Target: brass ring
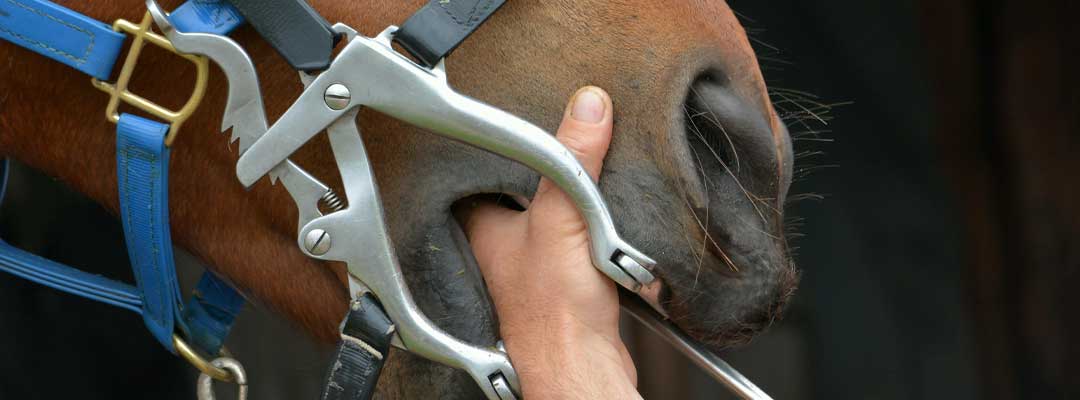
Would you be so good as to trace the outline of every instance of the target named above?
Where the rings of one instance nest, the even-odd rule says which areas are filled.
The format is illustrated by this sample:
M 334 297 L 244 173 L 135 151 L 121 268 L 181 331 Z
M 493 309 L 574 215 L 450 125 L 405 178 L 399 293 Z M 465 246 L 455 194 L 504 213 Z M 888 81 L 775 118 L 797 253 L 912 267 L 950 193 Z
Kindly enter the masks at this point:
M 218 381 L 233 382 L 234 378 L 231 373 L 221 368 L 215 366 L 200 355 L 185 342 L 174 334 L 173 337 L 173 344 L 178 354 L 186 360 L 193 366 L 200 371 Z

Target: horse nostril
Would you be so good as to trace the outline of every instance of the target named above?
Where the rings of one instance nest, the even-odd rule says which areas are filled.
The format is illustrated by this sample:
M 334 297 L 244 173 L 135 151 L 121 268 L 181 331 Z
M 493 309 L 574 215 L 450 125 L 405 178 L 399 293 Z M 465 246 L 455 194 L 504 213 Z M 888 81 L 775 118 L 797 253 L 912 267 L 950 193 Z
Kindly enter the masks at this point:
M 689 86 L 683 105 L 682 121 L 688 158 L 682 162 L 682 174 L 692 184 L 686 185 L 688 203 L 704 236 L 707 249 L 735 271 L 748 261 L 734 254 L 754 247 L 760 232 L 771 231 L 779 222 L 784 183 L 779 152 L 767 103 L 742 95 L 721 73 L 708 71 L 699 75 Z
M 766 103 L 741 95 L 724 75 L 717 72 L 708 71 L 699 75 L 691 84 L 684 99 L 682 120 L 686 144 L 689 149 L 690 162 L 695 168 L 694 173 L 702 191 L 713 197 L 717 190 L 735 190 L 744 195 L 753 195 L 762 199 L 779 197 L 777 191 L 782 159 L 773 130 L 771 116 Z M 724 180 L 730 181 L 735 187 L 726 187 Z
M 716 104 L 717 92 L 724 90 L 724 82 L 713 73 L 703 73 L 696 78 L 690 86 L 683 105 L 683 129 L 693 157 L 701 172 L 710 171 L 741 170 L 741 164 L 734 140 L 726 128 L 716 107 L 726 107 L 722 104 Z

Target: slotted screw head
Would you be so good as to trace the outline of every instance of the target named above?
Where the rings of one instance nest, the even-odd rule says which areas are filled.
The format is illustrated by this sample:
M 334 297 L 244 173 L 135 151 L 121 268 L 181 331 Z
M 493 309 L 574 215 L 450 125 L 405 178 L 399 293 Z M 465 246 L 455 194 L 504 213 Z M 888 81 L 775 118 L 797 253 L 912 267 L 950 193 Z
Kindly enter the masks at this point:
M 322 229 L 314 229 L 306 233 L 304 243 L 305 247 L 311 254 L 318 255 L 326 254 L 331 249 L 331 238 L 329 234 Z
M 348 88 L 344 84 L 336 83 L 329 86 L 324 93 L 324 100 L 327 106 L 334 110 L 341 110 L 347 107 L 351 100 L 351 94 Z

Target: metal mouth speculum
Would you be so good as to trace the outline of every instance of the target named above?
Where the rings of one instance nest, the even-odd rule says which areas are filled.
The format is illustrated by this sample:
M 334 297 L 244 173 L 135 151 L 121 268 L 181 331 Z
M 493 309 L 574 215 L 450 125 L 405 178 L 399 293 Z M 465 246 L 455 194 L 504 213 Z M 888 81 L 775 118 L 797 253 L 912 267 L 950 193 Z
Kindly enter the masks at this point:
M 504 111 L 458 93 L 448 86 L 443 62 L 431 69 L 420 66 L 392 49 L 391 42 L 397 27 L 390 27 L 374 38 L 363 37 L 346 25 L 338 24 L 333 27 L 350 40 L 328 69 L 317 77 L 293 105 L 240 159 L 237 165 L 237 175 L 242 184 L 249 186 L 269 172 L 324 128 L 349 111 L 361 106 L 369 107 L 442 136 L 462 142 L 524 164 L 552 181 L 569 195 L 587 222 L 591 243 L 591 255 L 594 266 L 621 286 L 636 293 L 655 290 L 654 277 L 650 270 L 656 264 L 653 260 L 624 241 L 618 234 L 607 206 L 595 185 L 570 151 L 544 130 Z M 348 99 L 335 95 L 331 104 L 327 96 L 349 92 Z M 655 296 L 645 296 L 648 301 Z
M 347 206 L 340 203 L 326 216 L 319 209 L 319 202 L 330 193 L 327 186 L 287 159 L 282 160 L 270 168 L 271 177 L 282 181 L 299 209 L 298 245 L 305 254 L 316 259 L 344 261 L 349 267 L 351 296 L 364 292 L 374 293 L 396 326 L 395 345 L 411 352 L 469 373 L 489 399 L 512 399 L 520 386 L 516 373 L 504 351 L 479 347 L 463 342 L 439 329 L 417 307 L 405 282 L 386 228 L 378 189 L 355 120 L 358 109 L 353 107 L 326 127 L 346 191 Z M 181 52 L 206 55 L 221 66 L 229 81 L 229 98 L 223 119 L 222 130 L 233 129 L 233 139 L 239 139 L 241 152 L 260 139 L 268 129 L 257 78 L 252 61 L 238 44 L 224 36 L 181 32 L 172 27 L 165 14 L 153 0 L 147 0 L 147 6 L 159 27 Z M 348 246 L 332 246 L 332 237 L 351 239 Z M 309 86 L 316 78 L 301 73 L 301 80 Z

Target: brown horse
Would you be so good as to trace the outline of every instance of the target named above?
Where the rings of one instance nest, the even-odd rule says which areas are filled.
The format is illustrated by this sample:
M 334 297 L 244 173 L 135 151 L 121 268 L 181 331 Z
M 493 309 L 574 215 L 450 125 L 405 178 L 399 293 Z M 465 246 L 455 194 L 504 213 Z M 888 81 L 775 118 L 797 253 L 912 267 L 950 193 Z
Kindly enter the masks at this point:
M 625 239 L 657 260 L 656 275 L 663 281 L 662 304 L 681 329 L 715 349 L 743 342 L 776 319 L 798 280 L 783 237 L 783 202 L 790 182 L 793 160 L 789 135 L 771 106 L 760 70 L 743 28 L 723 0 L 645 1 L 554 0 L 550 1 L 511 1 L 448 59 L 448 71 L 452 87 L 554 131 L 568 95 L 587 83 L 608 89 L 616 104 L 616 132 L 599 184 Z M 264 180 L 247 192 L 235 179 L 236 148 L 218 130 L 226 93 L 225 78 L 215 70 L 206 100 L 173 145 L 170 207 L 174 239 L 244 291 L 249 298 L 285 315 L 318 339 L 333 341 L 347 301 L 341 265 L 324 265 L 301 254 L 295 246 L 295 207 L 284 190 Z M 467 244 L 451 211 L 455 203 L 474 195 L 503 193 L 529 199 L 538 175 L 507 160 L 438 137 L 367 110 L 359 120 L 382 191 L 388 222 L 406 277 L 422 310 L 446 331 L 476 344 L 492 344 L 497 336 L 492 309 Z M 117 210 L 113 128 L 103 117 L 106 96 L 91 88 L 87 77 L 11 44 L 0 44 L 5 76 L 0 82 L 0 155 L 16 158 L 59 179 L 113 211 Z M 444 367 L 400 353 L 393 357 L 381 391 L 393 398 L 477 397 L 471 380 Z M 269 116 L 280 115 L 302 89 L 295 73 L 248 27 L 233 35 L 257 62 Z M 311 5 L 331 21 L 342 21 L 371 36 L 390 24 L 400 24 L 422 1 L 316 1 Z M 176 57 L 147 53 L 135 75 L 134 90 L 166 102 L 182 103 L 192 75 Z M 139 19 L 144 12 L 141 0 L 60 3 L 101 20 Z M 310 143 L 292 158 L 318 177 L 337 179 L 325 138 Z M 169 10 L 179 2 L 162 3 Z

